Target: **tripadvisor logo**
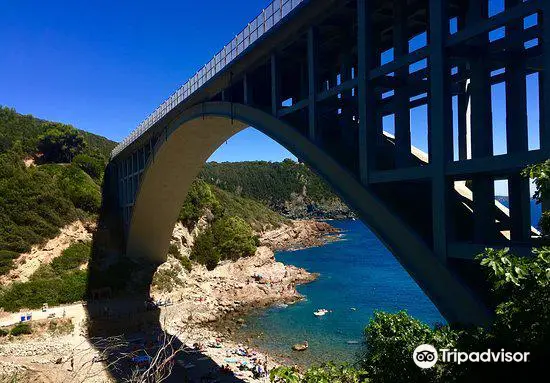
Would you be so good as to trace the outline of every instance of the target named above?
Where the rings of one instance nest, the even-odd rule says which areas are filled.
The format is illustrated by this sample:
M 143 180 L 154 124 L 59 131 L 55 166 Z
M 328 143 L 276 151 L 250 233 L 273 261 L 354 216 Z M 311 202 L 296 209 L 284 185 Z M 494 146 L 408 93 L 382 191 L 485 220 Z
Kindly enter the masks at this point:
M 488 349 L 482 352 L 465 352 L 454 349 L 440 349 L 438 353 L 434 346 L 427 344 L 422 344 L 415 349 L 413 353 L 413 362 L 419 367 L 424 369 L 433 367 L 437 363 L 439 359 L 443 362 L 448 362 L 460 364 L 467 362 L 482 362 L 486 363 L 491 362 L 528 362 L 529 352 L 513 352 L 502 350 L 495 352 Z M 441 358 L 438 357 L 441 352 Z
M 432 345 L 426 344 L 422 344 L 415 349 L 413 353 L 413 360 L 415 364 L 419 367 L 424 369 L 433 367 L 437 363 L 438 359 L 438 353 L 436 349 Z

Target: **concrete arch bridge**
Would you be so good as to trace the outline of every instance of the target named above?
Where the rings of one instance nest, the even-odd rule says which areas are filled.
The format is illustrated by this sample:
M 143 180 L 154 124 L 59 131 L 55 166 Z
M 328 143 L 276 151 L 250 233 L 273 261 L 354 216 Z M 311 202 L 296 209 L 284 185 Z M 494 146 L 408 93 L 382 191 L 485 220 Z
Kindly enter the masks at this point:
M 494 12 L 487 1 L 449 0 L 347 0 L 275 0 L 204 67 L 170 97 L 114 150 L 107 170 L 105 204 L 123 234 L 126 255 L 160 263 L 165 259 L 173 227 L 189 186 L 209 156 L 230 137 L 250 125 L 280 143 L 323 177 L 385 244 L 450 322 L 486 323 L 491 316 L 484 283 L 473 257 L 486 246 L 507 247 L 528 254 L 538 234 L 530 225 L 529 181 L 519 174 L 525 166 L 550 158 L 550 106 L 550 76 L 545 73 L 550 64 L 550 1 L 507 0 L 504 9 Z M 491 86 L 506 84 L 505 137 L 494 135 Z M 495 201 L 494 181 L 507 180 L 509 195 L 508 208 Z M 529 147 L 530 131 L 528 116 L 538 101 L 537 147 Z M 411 135 L 423 126 L 428 149 L 425 153 L 411 146 Z M 506 153 L 495 156 L 494 145 L 498 138 L 506 141 Z M 527 91 L 527 79 L 535 77 L 538 91 Z M 506 30 L 501 38 L 493 38 L 497 30 Z M 423 110 L 424 118 L 412 111 Z

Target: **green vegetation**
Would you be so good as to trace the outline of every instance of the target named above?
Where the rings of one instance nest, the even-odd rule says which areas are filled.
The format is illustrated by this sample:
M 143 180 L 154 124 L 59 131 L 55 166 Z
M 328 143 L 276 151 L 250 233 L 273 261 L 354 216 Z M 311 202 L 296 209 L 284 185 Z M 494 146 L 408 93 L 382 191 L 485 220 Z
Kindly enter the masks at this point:
M 272 162 L 260 161 L 229 163 L 221 163 L 211 162 L 206 164 L 199 177 L 208 183 L 216 186 L 221 189 L 243 197 L 255 200 L 275 211 L 290 217 L 322 216 L 326 217 L 349 216 L 351 212 L 332 191 L 328 185 L 305 165 L 287 159 L 282 162 Z
M 201 180 L 195 180 L 192 184 L 180 212 L 178 219 L 188 228 L 192 228 L 197 223 L 201 216 L 205 214 L 207 210 L 214 214 L 218 213 L 219 203 L 217 200 L 208 184 Z
M 14 252 L 6 250 L 0 250 L 0 275 L 2 275 L 6 274 L 14 267 L 14 263 L 13 260 L 15 260 L 18 256 L 19 258 L 19 253 Z
M 13 336 L 17 336 L 29 334 L 32 334 L 32 330 L 31 326 L 27 323 L 20 323 L 16 325 L 11 329 L 10 334 Z
M 189 272 L 192 270 L 192 264 L 189 258 L 185 256 L 182 255 L 179 251 L 178 247 L 174 244 L 170 244 L 168 252 L 168 254 L 172 255 L 175 258 L 180 261 L 181 266 Z
M 367 381 L 367 375 L 365 371 L 346 364 L 340 365 L 336 365 L 332 363 L 328 363 L 320 366 L 311 367 L 302 375 L 297 370 L 292 367 L 277 367 L 270 372 L 270 379 L 272 382 L 283 383 L 359 383 Z
M 90 258 L 91 247 L 89 243 L 77 243 L 72 245 L 50 264 L 41 265 L 28 282 L 21 283 L 17 282 L 12 284 L 0 291 L 0 306 L 9 311 L 16 311 L 23 308 L 35 309 L 41 307 L 44 302 L 53 305 L 69 303 L 81 300 L 85 297 L 87 282 L 87 272 L 79 269 Z
M 84 149 L 85 145 L 83 136 L 75 129 L 71 126 L 62 124 L 52 123 L 45 128 L 47 129 L 45 133 L 39 136 L 37 148 L 42 154 L 42 158 L 45 162 L 52 163 L 58 163 L 71 162 L 74 157 Z
M 91 177 L 95 181 L 100 183 L 102 180 L 105 167 L 105 162 L 103 158 L 98 157 L 85 154 L 79 154 L 73 158 L 72 164 L 81 169 Z
M 95 182 L 91 177 L 78 167 L 72 164 L 67 166 L 55 164 L 49 164 L 38 167 L 40 170 L 45 172 L 51 176 L 56 183 L 57 188 L 62 192 L 64 197 L 68 199 L 77 208 L 89 213 L 97 213 L 101 204 L 101 190 L 100 185 Z
M 181 269 L 178 264 L 174 267 L 163 267 L 158 269 L 153 276 L 152 285 L 156 286 L 159 290 L 169 292 L 173 290 L 175 286 L 182 284 L 182 280 L 179 277 L 179 273 Z
M 4 153 L 17 148 L 21 151 L 23 155 L 32 155 L 36 154 L 40 136 L 44 135 L 49 128 L 66 125 L 54 123 L 36 118 L 31 115 L 22 115 L 16 112 L 14 109 L 0 106 L 0 153 Z M 105 159 L 109 157 L 111 151 L 117 144 L 103 137 L 82 131 L 78 131 L 82 137 L 85 144 L 83 151 L 85 154 L 99 156 Z
M 253 255 L 258 244 L 258 241 L 251 228 L 242 218 L 236 217 L 227 217 L 216 221 L 196 238 L 191 254 L 190 259 L 204 265 L 210 270 L 214 269 L 220 260 L 230 259 L 233 260 Z
M 52 269 L 57 273 L 62 273 L 77 269 L 82 265 L 88 262 L 91 256 L 91 243 L 75 243 L 73 244 L 62 252 L 62 255 L 54 259 L 51 264 Z
M 279 214 L 268 208 L 263 204 L 251 199 L 238 196 L 212 185 L 210 187 L 219 203 L 223 216 L 235 216 L 241 218 L 252 227 L 255 231 L 259 231 L 276 228 L 288 221 Z
M 48 324 L 48 332 L 58 335 L 64 335 L 72 333 L 74 329 L 74 324 L 73 324 L 71 319 L 67 318 L 63 318 L 65 319 L 52 319 Z
M 77 210 L 72 202 L 67 197 L 58 186 L 57 182 L 46 172 L 37 167 L 27 168 L 15 153 L 0 154 L 0 249 L 10 250 L 20 253 L 29 251 L 32 245 L 54 236 L 58 233 L 60 227 L 76 219 L 77 215 Z
M 198 235 L 194 243 L 190 257 L 190 260 L 195 261 L 201 264 L 205 265 L 208 270 L 213 270 L 217 265 L 221 259 L 221 255 L 218 248 L 217 249 L 216 242 L 211 229 L 205 231 Z
M 97 214 L 101 201 L 100 186 L 106 160 L 115 143 L 99 136 L 77 130 L 68 125 L 49 122 L 29 116 L 23 116 L 8 108 L 0 107 L 0 250 L 7 250 L 19 253 L 30 251 L 32 245 L 42 243 L 58 234 L 59 228 L 79 218 L 85 218 Z M 74 163 L 66 165 L 54 164 L 26 167 L 23 158 L 39 155 L 43 151 L 42 161 L 56 161 L 69 162 L 72 158 Z M 4 254 L 0 259 L 0 273 L 6 273 L 13 265 Z
M 264 205 L 252 199 L 242 197 L 209 184 L 201 179 L 197 179 L 193 183 L 182 207 L 178 219 L 189 229 L 193 228 L 202 216 L 209 216 L 213 219 L 224 217 L 240 217 L 255 230 L 260 231 L 269 228 L 275 228 L 287 221 L 281 215 L 268 208 Z

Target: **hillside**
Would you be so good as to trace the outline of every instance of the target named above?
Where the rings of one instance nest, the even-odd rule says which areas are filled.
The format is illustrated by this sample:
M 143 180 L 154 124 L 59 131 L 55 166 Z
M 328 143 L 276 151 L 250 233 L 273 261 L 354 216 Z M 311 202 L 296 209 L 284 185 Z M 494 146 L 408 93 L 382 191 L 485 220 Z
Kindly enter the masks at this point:
M 199 177 L 207 182 L 216 186 L 221 189 L 243 197 L 250 198 L 260 202 L 288 218 L 346 218 L 354 215 L 349 208 L 333 193 L 329 185 L 304 165 L 288 159 L 281 162 L 271 162 L 261 161 L 225 163 L 210 162 L 206 164 Z
M 17 142 L 20 142 L 20 147 L 24 154 L 28 155 L 32 155 L 36 153 L 36 149 L 40 136 L 46 132 L 50 127 L 63 124 L 53 122 L 40 119 L 30 115 L 23 115 L 18 113 L 12 108 L 4 107 L 0 105 L 0 154 L 13 149 Z M 80 130 L 78 130 L 83 137 L 86 144 L 84 151 L 85 154 L 89 154 L 100 153 L 104 158 L 108 158 L 112 149 L 116 146 L 116 142 L 110 140 L 104 137 Z
M 76 130 L 68 125 L 41 120 L 30 115 L 23 116 L 10 108 L 0 107 L 0 251 L 20 253 L 29 251 L 31 247 L 57 235 L 60 228 L 78 219 L 84 220 L 93 219 L 97 213 L 101 200 L 100 190 L 103 170 L 106 160 L 115 143 L 103 137 Z M 74 141 L 74 151 L 70 151 L 72 162 L 61 164 L 46 160 L 46 156 L 39 152 L 39 147 L 45 136 L 59 129 Z M 4 253 L 0 260 L 4 269 L 8 268 L 14 255 L 10 253 Z M 39 159 L 36 166 L 29 163 L 25 164 L 23 160 L 29 157 Z M 62 140 L 68 137 L 62 136 L 57 143 L 50 140 L 50 145 L 67 146 Z M 60 154 L 58 149 L 55 154 Z

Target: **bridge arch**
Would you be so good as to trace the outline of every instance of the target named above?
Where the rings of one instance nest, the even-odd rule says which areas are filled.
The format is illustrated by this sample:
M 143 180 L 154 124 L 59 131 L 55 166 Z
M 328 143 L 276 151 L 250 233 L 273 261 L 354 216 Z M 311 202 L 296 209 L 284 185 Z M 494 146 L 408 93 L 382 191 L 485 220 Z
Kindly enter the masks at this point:
M 127 237 L 126 252 L 128 256 L 142 258 L 159 264 L 165 261 L 171 234 L 189 187 L 210 155 L 230 137 L 249 126 L 256 128 L 282 145 L 306 163 L 328 182 L 342 199 L 357 211 L 361 219 L 390 250 L 397 259 L 449 321 L 459 321 L 465 323 L 487 323 L 490 317 L 489 312 L 460 281 L 442 261 L 435 257 L 431 249 L 378 199 L 375 194 L 363 185 L 331 157 L 293 127 L 269 114 L 249 106 L 224 102 L 207 102 L 188 109 L 171 122 L 157 142 L 145 168 L 135 200 Z

